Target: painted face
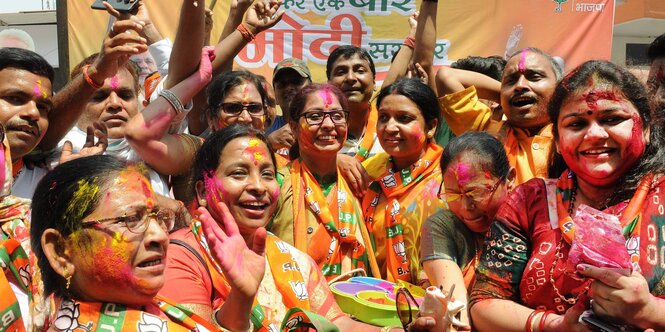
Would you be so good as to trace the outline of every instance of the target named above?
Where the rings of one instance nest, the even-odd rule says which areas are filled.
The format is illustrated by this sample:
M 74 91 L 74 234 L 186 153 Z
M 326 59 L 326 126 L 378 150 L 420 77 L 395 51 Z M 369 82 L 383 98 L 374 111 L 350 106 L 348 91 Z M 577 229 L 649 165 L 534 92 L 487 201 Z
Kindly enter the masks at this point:
M 652 98 L 656 108 L 654 109 L 665 109 L 665 57 L 661 57 L 655 59 L 652 63 L 649 72 L 647 84 L 649 93 Z
M 505 180 L 494 177 L 489 170 L 485 170 L 480 162 L 470 152 L 463 152 L 450 163 L 444 174 L 445 192 L 450 198 L 447 203 L 451 211 L 473 232 L 482 233 L 488 230 L 498 209 L 503 202 L 507 194 L 507 188 Z
M 335 123 L 330 112 L 343 112 L 343 109 L 337 97 L 331 92 L 327 90 L 319 90 L 319 91 L 309 94 L 300 118 L 296 119 L 292 119 L 292 123 L 298 124 L 291 127 L 299 143 L 301 154 L 312 154 L 335 155 L 342 148 L 346 139 L 347 131 L 347 122 Z M 305 118 L 317 113 L 323 116 L 322 122 L 317 124 Z
M 37 75 L 25 70 L 13 68 L 0 69 L 0 123 L 6 127 L 6 134 L 11 150 L 12 160 L 17 160 L 32 151 L 40 141 L 48 128 L 48 113 L 52 107 L 51 97 L 52 93 L 50 79 Z
M 108 128 L 108 132 L 109 138 L 123 138 L 125 126 L 128 120 L 138 113 L 138 102 L 137 93 L 134 79 L 128 71 L 124 69 L 120 69 L 116 75 L 105 80 L 103 87 L 94 92 L 86 105 L 85 109 L 78 121 L 77 127 L 83 131 L 95 121 L 101 121 L 105 123 Z
M 251 115 L 248 110 L 241 111 L 240 114 L 233 115 L 226 112 L 220 107 L 216 121 L 212 121 L 208 124 L 215 130 L 220 130 L 236 122 L 251 126 L 259 130 L 263 130 L 265 125 L 265 120 L 266 112 L 264 111 L 262 115 Z M 254 84 L 248 82 L 244 82 L 230 89 L 229 89 L 222 103 L 239 103 L 244 105 L 248 105 L 252 104 L 257 105 L 264 105 L 260 94 L 257 88 Z
M 648 138 L 648 131 L 644 129 L 639 113 L 632 103 L 617 89 L 606 83 L 597 84 L 594 82 L 591 87 L 571 96 L 563 103 L 558 119 L 558 126 L 559 138 L 557 142 L 557 147 L 568 165 L 576 174 L 579 180 L 588 182 L 596 186 L 603 187 L 614 184 L 627 170 L 631 168 L 644 152 Z
M 95 301 L 142 305 L 149 303 L 163 285 L 166 253 L 168 242 L 167 233 L 157 221 L 149 219 L 145 230 L 141 233 L 130 231 L 121 219 L 103 221 L 102 224 L 84 228 L 72 234 L 68 241 L 73 251 L 79 253 L 71 258 L 75 268 L 72 281 L 73 289 L 78 295 Z M 100 194 L 100 201 L 96 209 L 89 215 L 83 218 L 83 221 L 134 215 L 138 212 L 153 211 L 155 196 L 147 179 L 134 169 L 123 170 L 114 180 L 107 191 Z
M 510 58 L 503 73 L 500 95 L 502 108 L 510 124 L 518 128 L 534 128 L 541 127 L 550 122 L 547 113 L 547 106 L 550 98 L 553 93 L 557 83 L 555 74 L 550 63 L 546 57 L 540 54 L 528 51 L 524 51 Z
M 275 175 L 275 166 L 272 161 L 269 150 L 264 142 L 256 138 L 242 137 L 230 141 L 221 152 L 219 165 L 214 176 L 205 175 L 206 198 L 213 217 L 221 216 L 214 203 L 220 201 L 226 203 L 242 234 L 251 234 L 259 227 L 266 226 L 273 214 L 279 193 L 279 187 Z
M 373 93 L 375 85 L 374 77 L 371 71 L 369 62 L 361 57 L 357 54 L 348 58 L 340 57 L 333 63 L 329 83 L 339 87 L 345 94 L 350 105 L 365 104 L 369 103 Z
M 291 102 L 299 90 L 311 82 L 308 78 L 302 76 L 296 71 L 292 69 L 282 69 L 273 79 L 277 104 L 279 105 L 284 113 L 288 111 Z
M 377 133 L 380 143 L 384 150 L 393 157 L 394 160 L 408 166 L 415 162 L 423 155 L 427 145 L 427 136 L 429 130 L 433 135 L 434 129 L 427 129 L 426 123 L 421 111 L 413 101 L 402 95 L 394 94 L 387 96 L 382 100 L 378 110 Z M 430 125 L 435 129 L 436 123 Z

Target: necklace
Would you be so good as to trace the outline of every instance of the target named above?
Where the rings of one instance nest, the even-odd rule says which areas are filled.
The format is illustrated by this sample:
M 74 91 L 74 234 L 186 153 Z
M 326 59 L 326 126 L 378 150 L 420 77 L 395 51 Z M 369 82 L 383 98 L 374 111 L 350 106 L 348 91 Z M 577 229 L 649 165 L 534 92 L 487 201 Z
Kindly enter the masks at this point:
M 572 218 L 575 200 L 576 200 L 577 182 L 576 177 L 573 177 L 573 186 L 571 194 L 570 202 L 569 204 L 568 211 L 567 211 L 570 217 Z
M 554 260 L 551 266 L 549 273 L 549 279 L 550 283 L 556 294 L 559 298 L 570 305 L 574 305 L 578 300 L 579 296 L 585 294 L 589 289 L 591 284 L 591 280 L 585 281 L 586 285 L 582 291 L 577 296 L 569 298 L 561 294 L 560 290 L 556 286 L 553 275 L 555 267 L 560 257 L 562 248 L 564 243 L 563 238 L 562 238 L 557 245 Z

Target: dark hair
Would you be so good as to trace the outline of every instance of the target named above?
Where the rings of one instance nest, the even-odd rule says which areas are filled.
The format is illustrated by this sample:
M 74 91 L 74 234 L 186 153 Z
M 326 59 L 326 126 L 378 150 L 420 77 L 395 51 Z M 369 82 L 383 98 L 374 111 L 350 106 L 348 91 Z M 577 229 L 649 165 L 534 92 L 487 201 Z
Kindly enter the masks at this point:
M 376 73 L 375 66 L 373 60 L 368 52 L 363 48 L 351 45 L 342 45 L 333 50 L 327 60 L 326 67 L 326 75 L 327 79 L 331 78 L 333 66 L 336 61 L 341 57 L 344 59 L 348 59 L 354 56 L 354 55 L 358 55 L 361 59 L 368 61 L 373 77 L 376 77 Z
M 268 103 L 267 93 L 258 75 L 245 70 L 243 70 L 226 72 L 214 78 L 212 82 L 209 85 L 207 91 L 207 101 L 208 105 L 204 112 L 206 117 L 213 120 L 218 119 L 220 107 L 224 100 L 226 95 L 231 89 L 244 83 L 250 83 L 254 85 L 258 91 L 261 97 L 262 103 L 265 107 Z M 267 118 L 268 113 L 265 113 Z
M 305 86 L 298 91 L 289 105 L 288 114 L 289 121 L 298 122 L 301 114 L 304 110 L 309 95 L 318 91 L 326 90 L 334 94 L 338 100 L 343 110 L 348 112 L 348 102 L 344 94 L 337 86 L 327 83 L 320 84 L 316 83 L 312 83 Z M 292 160 L 300 156 L 298 143 L 296 141 L 289 150 L 289 155 Z
M 265 116 L 265 122 L 264 127 L 265 129 L 269 128 L 272 124 L 273 119 L 276 115 L 274 111 L 276 107 L 276 100 L 273 96 L 272 99 L 267 91 L 272 90 L 274 96 L 274 91 L 273 86 L 269 83 L 265 77 L 261 75 L 256 75 L 263 88 L 266 93 L 266 96 L 264 104 L 266 118 Z
M 647 50 L 647 56 L 651 62 L 660 57 L 665 57 L 665 34 L 663 34 L 654 39 L 654 40 L 649 46 Z
M 440 126 L 443 120 L 441 113 L 439 104 L 435 92 L 427 85 L 422 83 L 419 79 L 413 78 L 401 78 L 381 90 L 377 98 L 376 106 L 380 107 L 381 103 L 386 96 L 396 94 L 402 95 L 408 98 L 417 105 L 425 119 L 425 123 L 428 127 L 435 118 L 438 121 L 436 126 Z
M 32 197 L 30 239 L 32 249 L 38 260 L 38 265 L 41 270 L 44 286 L 45 296 L 54 292 L 58 296 L 63 296 L 65 292 L 64 279 L 53 270 L 41 246 L 41 237 L 46 229 L 55 229 L 65 238 L 80 229 L 83 218 L 93 212 L 97 206 L 105 188 L 109 187 L 112 178 L 127 167 L 126 163 L 114 157 L 106 155 L 94 155 L 96 156 L 83 157 L 61 164 L 46 174 L 38 184 Z
M 0 70 L 7 68 L 13 68 L 28 71 L 36 75 L 46 77 L 53 83 L 55 73 L 53 67 L 40 55 L 30 50 L 8 47 L 10 48 L 0 48 Z
M 259 139 L 267 145 L 275 169 L 277 164 L 271 145 L 268 142 L 264 133 L 250 126 L 238 123 L 234 124 L 214 132 L 206 139 L 201 147 L 196 154 L 191 175 L 190 191 L 196 198 L 196 182 L 203 180 L 205 176 L 211 172 L 215 173 L 220 163 L 221 154 L 226 145 L 236 138 L 249 137 L 254 137 Z
M 511 168 L 505 149 L 502 143 L 494 137 L 485 132 L 467 132 L 450 140 L 446 146 L 440 160 L 440 167 L 443 174 L 454 159 L 465 152 L 471 153 L 477 158 L 476 162 L 482 163 L 483 168 L 489 170 L 494 177 L 507 179 Z
M 548 111 L 550 119 L 553 124 L 553 133 L 555 140 L 559 140 L 558 125 L 558 120 L 561 108 L 568 98 L 589 87 L 589 83 L 591 79 L 609 84 L 620 90 L 623 96 L 632 103 L 637 110 L 644 126 L 650 127 L 650 142 L 645 151 L 636 164 L 619 179 L 618 191 L 613 194 L 607 204 L 612 205 L 631 197 L 644 175 L 651 172 L 661 173 L 665 171 L 665 151 L 661 148 L 664 141 L 662 131 L 656 129 L 661 127 L 661 119 L 656 118 L 652 120 L 651 110 L 649 100 L 643 85 L 637 78 L 626 69 L 604 60 L 591 60 L 580 65 L 559 82 L 549 102 Z M 556 156 L 548 172 L 552 175 L 561 174 L 562 167 L 568 167 L 562 157 Z
M 123 68 L 129 72 L 134 81 L 133 87 L 135 92 L 137 92 L 137 96 L 140 90 L 139 75 L 140 69 L 135 63 L 131 61 L 127 61 L 122 67 L 118 68 L 119 70 Z M 82 69 L 85 65 L 89 65 L 93 64 L 99 55 L 99 53 L 94 53 L 84 59 L 73 68 L 70 74 L 70 79 L 72 80 L 76 77 L 82 74 Z
M 483 57 L 477 56 L 470 56 L 465 58 L 457 60 L 450 65 L 453 68 L 471 71 L 480 73 L 490 77 L 498 81 L 501 81 L 503 71 L 507 62 L 506 60 L 498 56 Z
M 539 54 L 546 58 L 550 64 L 553 71 L 555 75 L 557 81 L 561 80 L 563 76 L 563 69 L 557 60 L 552 56 L 546 52 L 538 48 L 532 47 L 527 47 L 516 52 L 511 55 L 508 59 L 508 61 L 517 55 L 520 55 L 522 52 L 527 51 Z

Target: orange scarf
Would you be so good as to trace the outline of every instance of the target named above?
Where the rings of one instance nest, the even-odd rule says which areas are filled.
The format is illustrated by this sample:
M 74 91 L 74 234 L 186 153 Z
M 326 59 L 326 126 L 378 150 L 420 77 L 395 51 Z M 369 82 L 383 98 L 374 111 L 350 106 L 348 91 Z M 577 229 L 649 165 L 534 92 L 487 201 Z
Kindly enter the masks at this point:
M 336 188 L 332 189 L 332 205 L 326 198 L 318 183 L 309 170 L 300 160 L 295 160 L 291 166 L 291 177 L 294 202 L 293 201 L 294 239 L 295 247 L 313 257 L 326 257 L 322 265 L 318 262 L 324 275 L 328 280 L 352 269 L 361 268 L 368 271 L 368 259 L 364 243 L 361 230 L 358 228 L 364 226 L 359 203 L 349 188 L 344 178 L 338 170 Z M 310 210 L 316 217 L 320 225 L 313 234 L 310 243 L 308 243 L 306 231 L 307 223 L 306 209 Z M 344 266 L 344 259 L 348 253 L 349 247 L 351 251 L 351 259 L 350 266 Z M 320 250 L 328 250 L 326 255 L 321 254 Z
M 290 308 L 300 308 L 306 310 L 310 310 L 310 304 L 307 292 L 307 287 L 295 257 L 291 253 L 288 245 L 283 242 L 273 235 L 269 233 L 266 242 L 266 258 L 274 278 L 277 289 L 283 298 L 285 307 Z M 213 286 L 217 292 L 222 296 L 223 300 L 227 297 L 231 289 L 222 270 L 216 262 L 208 249 L 208 245 L 202 230 L 200 221 L 194 219 L 190 227 L 198 242 L 201 250 L 211 273 Z M 265 313 L 267 308 L 263 308 L 255 297 L 251 315 L 251 319 L 254 326 L 254 331 L 268 332 L 271 331 L 271 322 Z M 223 303 L 215 303 L 214 306 L 219 307 Z
M 128 308 L 122 305 L 113 303 L 85 302 L 58 299 L 58 310 L 52 321 L 55 328 L 62 331 L 73 331 L 78 329 L 90 331 L 106 330 L 113 331 L 210 331 L 218 330 L 205 320 L 189 311 L 158 295 L 153 300 L 153 305 L 168 318 L 168 319 L 140 310 Z
M 376 125 L 378 117 L 378 112 L 375 107 L 371 107 L 369 116 L 368 121 L 365 127 L 365 133 L 361 141 L 358 151 L 356 155 L 356 159 L 362 162 L 368 158 L 374 142 L 374 137 L 376 133 Z
M 444 149 L 430 142 L 424 156 L 408 168 L 401 170 L 397 173 L 393 172 L 394 166 L 392 158 L 388 159 L 387 172 L 371 186 L 363 200 L 363 211 L 365 211 L 365 223 L 372 233 L 374 213 L 382 213 L 375 211 L 381 194 L 385 195 L 388 201 L 384 211 L 385 221 L 387 261 L 387 279 L 391 281 L 396 280 L 413 281 L 403 237 L 404 226 L 402 220 L 405 208 L 400 205 L 401 196 L 415 185 L 423 178 L 440 171 L 438 161 Z
M 620 223 L 622 228 L 623 234 L 627 241 L 626 246 L 631 257 L 631 264 L 635 270 L 640 271 L 639 262 L 639 241 L 641 229 L 641 215 L 642 207 L 645 201 L 654 178 L 654 174 L 647 174 L 642 180 L 639 185 L 620 218 Z M 576 190 L 574 183 L 575 174 L 571 171 L 567 169 L 560 177 L 557 181 L 557 188 L 556 192 L 558 223 L 562 235 L 566 242 L 570 245 L 574 237 L 575 225 L 572 218 L 568 213 L 571 198 L 574 190 Z

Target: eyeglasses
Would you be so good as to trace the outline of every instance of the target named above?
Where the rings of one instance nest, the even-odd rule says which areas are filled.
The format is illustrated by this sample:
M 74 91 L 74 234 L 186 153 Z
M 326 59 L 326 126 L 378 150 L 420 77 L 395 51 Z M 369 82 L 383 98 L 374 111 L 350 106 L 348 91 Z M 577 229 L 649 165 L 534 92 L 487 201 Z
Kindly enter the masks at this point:
M 490 189 L 484 188 L 480 188 L 464 193 L 448 193 L 444 191 L 444 185 L 442 181 L 439 191 L 438 197 L 448 203 L 456 203 L 461 202 L 462 198 L 466 197 L 476 204 L 482 203 L 491 198 L 501 183 L 503 183 L 505 179 L 505 176 L 502 176 Z
M 331 121 L 335 124 L 346 124 L 347 120 L 347 112 L 340 110 L 336 111 L 325 112 L 321 111 L 314 111 L 302 113 L 300 116 L 305 118 L 306 122 L 310 125 L 318 125 L 322 124 L 326 116 L 330 117 Z
M 246 104 L 240 103 L 222 103 L 221 106 L 223 112 L 233 116 L 239 116 L 246 109 L 250 116 L 256 117 L 264 115 L 264 108 L 263 104 L 253 103 Z
M 82 222 L 82 227 L 92 227 L 98 225 L 103 225 L 104 222 L 115 221 L 113 224 L 124 223 L 126 228 L 131 232 L 137 234 L 141 234 L 145 232 L 147 228 L 149 219 L 155 219 L 163 229 L 168 232 L 173 229 L 175 222 L 175 212 L 169 209 L 160 209 L 159 211 L 153 212 L 141 211 L 131 215 L 126 215 L 120 216 L 87 221 Z
M 400 288 L 396 295 L 396 307 L 398 316 L 403 327 L 405 331 L 408 331 L 408 325 L 412 323 L 414 319 L 415 315 L 414 311 L 418 311 L 419 305 L 414 297 L 407 288 Z

